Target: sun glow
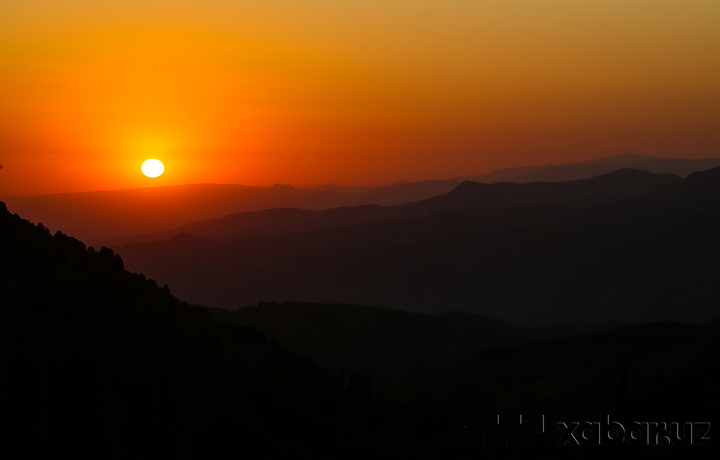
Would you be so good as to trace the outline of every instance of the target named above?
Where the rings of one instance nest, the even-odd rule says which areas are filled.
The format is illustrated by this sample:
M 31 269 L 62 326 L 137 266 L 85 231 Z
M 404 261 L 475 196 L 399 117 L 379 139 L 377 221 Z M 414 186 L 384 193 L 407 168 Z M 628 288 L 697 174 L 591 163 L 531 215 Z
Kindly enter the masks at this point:
M 163 163 L 156 159 L 148 159 L 142 164 L 141 169 L 144 175 L 148 177 L 153 178 L 160 176 L 164 171 L 164 167 Z

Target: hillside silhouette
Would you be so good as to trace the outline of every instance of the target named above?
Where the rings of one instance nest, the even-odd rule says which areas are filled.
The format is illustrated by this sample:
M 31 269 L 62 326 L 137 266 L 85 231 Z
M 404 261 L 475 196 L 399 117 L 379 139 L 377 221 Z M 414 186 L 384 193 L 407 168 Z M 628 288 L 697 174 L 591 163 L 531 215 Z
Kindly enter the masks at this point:
M 3 451 L 21 453 L 23 458 L 233 458 L 261 455 L 289 455 L 299 450 L 325 458 L 346 449 L 349 457 L 364 457 L 375 448 L 393 452 L 398 441 L 412 443 L 416 441 L 368 418 L 374 409 L 346 391 L 338 381 L 305 357 L 285 351 L 257 330 L 213 322 L 206 309 L 181 302 L 170 295 L 167 287 L 158 287 L 154 281 L 124 270 L 121 258 L 105 247 L 97 251 L 59 232 L 52 236 L 45 226 L 37 226 L 7 212 L 3 203 L 0 207 L 0 269 L 2 288 L 0 307 L 0 397 Z M 405 424 L 403 412 L 388 411 L 388 423 Z M 374 438 L 373 443 L 359 443 L 365 435 Z

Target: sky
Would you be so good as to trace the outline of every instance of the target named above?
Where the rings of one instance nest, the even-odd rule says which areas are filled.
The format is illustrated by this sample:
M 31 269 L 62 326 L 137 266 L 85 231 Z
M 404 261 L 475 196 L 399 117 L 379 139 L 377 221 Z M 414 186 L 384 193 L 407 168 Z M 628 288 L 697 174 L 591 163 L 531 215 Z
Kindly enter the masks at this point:
M 623 152 L 681 158 L 720 157 L 720 3 L 716 0 L 300 0 L 3 0 L 0 8 L 0 195 L 56 193 L 190 183 L 235 183 L 253 185 L 375 184 L 479 174 L 503 167 L 582 161 Z M 165 174 L 153 180 L 141 175 L 140 164 L 150 157 L 164 162 Z

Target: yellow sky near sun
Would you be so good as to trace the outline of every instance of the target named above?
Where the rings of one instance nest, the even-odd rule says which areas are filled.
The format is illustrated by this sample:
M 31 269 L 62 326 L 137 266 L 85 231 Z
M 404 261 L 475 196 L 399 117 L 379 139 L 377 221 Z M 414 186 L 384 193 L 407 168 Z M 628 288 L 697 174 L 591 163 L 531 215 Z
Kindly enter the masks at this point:
M 90 190 L 185 182 L 286 183 L 365 183 L 456 176 L 522 164 L 580 160 L 624 152 L 678 156 L 719 156 L 720 86 L 720 1 L 643 0 L 633 1 L 526 0 L 264 1 L 173 1 L 5 0 L 0 9 L 0 160 L 5 166 L 0 181 L 0 194 Z M 151 184 L 139 172 L 140 162 L 152 156 L 164 159 L 167 172 Z

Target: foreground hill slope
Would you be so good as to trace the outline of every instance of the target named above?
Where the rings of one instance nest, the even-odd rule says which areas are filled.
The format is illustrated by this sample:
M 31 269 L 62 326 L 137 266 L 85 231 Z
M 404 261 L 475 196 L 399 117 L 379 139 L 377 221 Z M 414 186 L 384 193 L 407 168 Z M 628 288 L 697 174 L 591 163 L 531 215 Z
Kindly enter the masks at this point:
M 153 281 L 124 270 L 122 260 L 105 247 L 98 251 L 58 232 L 53 237 L 45 227 L 32 225 L 0 207 L 0 420 L 4 452 L 23 452 L 23 458 L 234 458 L 257 455 L 288 455 L 299 449 L 322 456 L 347 448 L 351 456 L 379 446 L 389 449 L 382 424 L 368 423 L 355 399 L 349 398 L 337 381 L 307 359 L 283 350 L 257 330 L 216 323 L 204 309 L 180 302 Z M 356 444 L 356 440 L 377 430 L 372 446 Z

